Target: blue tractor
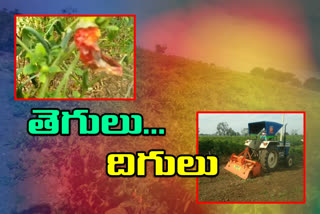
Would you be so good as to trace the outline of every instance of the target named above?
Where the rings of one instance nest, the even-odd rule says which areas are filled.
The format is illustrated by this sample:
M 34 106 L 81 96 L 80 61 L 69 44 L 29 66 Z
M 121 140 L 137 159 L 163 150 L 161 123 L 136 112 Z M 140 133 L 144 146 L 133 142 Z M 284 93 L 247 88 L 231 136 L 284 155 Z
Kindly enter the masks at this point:
M 248 132 L 251 137 L 252 138 L 245 141 L 246 149 L 238 155 L 232 154 L 230 160 L 224 168 L 228 171 L 244 179 L 251 177 L 255 177 L 261 175 L 261 169 L 266 172 L 274 171 L 277 167 L 280 161 L 281 160 L 285 160 L 288 167 L 291 167 L 293 164 L 293 158 L 289 155 L 290 143 L 286 141 L 286 134 L 282 135 L 281 133 L 280 141 L 276 140 L 276 134 L 284 125 L 275 122 L 265 121 L 259 121 L 261 122 L 248 123 Z M 284 133 L 286 133 L 286 124 L 284 127 Z
M 268 172 L 273 171 L 277 168 L 280 160 L 285 160 L 287 166 L 290 167 L 293 165 L 293 158 L 289 155 L 290 143 L 286 141 L 286 123 L 284 126 L 284 134 L 280 136 L 280 141 L 276 140 L 276 134 L 284 125 L 279 123 L 268 121 L 262 121 L 258 122 L 248 123 L 248 131 L 249 135 L 256 138 L 253 140 L 246 140 L 245 145 L 249 148 L 249 152 L 254 159 L 258 159 L 260 163 L 263 170 Z

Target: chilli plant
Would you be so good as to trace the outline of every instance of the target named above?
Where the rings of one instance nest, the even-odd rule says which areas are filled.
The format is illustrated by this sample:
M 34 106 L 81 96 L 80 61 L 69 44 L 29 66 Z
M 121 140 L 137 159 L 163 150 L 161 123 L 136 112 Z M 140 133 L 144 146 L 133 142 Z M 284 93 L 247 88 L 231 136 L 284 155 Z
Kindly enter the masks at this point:
M 133 98 L 134 24 L 133 17 L 19 17 L 18 15 L 16 22 L 17 33 L 16 38 L 16 61 L 17 65 L 16 78 L 16 98 Z

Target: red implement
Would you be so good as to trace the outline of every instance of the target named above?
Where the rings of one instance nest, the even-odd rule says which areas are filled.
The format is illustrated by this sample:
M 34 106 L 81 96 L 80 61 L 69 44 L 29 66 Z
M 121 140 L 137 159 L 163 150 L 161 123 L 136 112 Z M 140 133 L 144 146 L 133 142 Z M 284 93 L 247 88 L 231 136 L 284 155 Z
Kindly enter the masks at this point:
M 259 176 L 261 172 L 261 165 L 260 163 L 256 161 L 252 161 L 251 156 L 249 152 L 249 147 L 247 147 L 243 152 L 238 155 L 232 154 L 230 160 L 225 167 L 225 169 L 234 174 L 244 179 L 248 178 L 251 173 L 253 177 Z

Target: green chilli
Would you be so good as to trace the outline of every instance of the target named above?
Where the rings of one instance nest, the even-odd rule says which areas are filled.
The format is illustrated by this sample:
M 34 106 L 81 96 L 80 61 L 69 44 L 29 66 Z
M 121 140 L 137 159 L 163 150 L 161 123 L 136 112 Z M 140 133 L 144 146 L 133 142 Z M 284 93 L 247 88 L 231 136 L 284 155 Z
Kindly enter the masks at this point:
M 50 53 L 50 50 L 49 45 L 38 32 L 34 29 L 30 27 L 24 27 L 22 31 L 22 34 L 25 34 L 26 32 L 30 34 L 31 34 L 37 38 L 39 42 L 43 45 L 45 49 L 48 54 Z

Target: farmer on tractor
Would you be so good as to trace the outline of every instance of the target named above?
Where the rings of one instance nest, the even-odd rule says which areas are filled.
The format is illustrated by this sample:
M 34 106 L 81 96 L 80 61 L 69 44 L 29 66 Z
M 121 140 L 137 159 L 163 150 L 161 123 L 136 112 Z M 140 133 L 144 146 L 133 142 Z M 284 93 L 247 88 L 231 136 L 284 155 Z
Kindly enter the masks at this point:
M 260 135 L 260 140 L 263 141 L 267 141 L 267 138 L 266 133 L 267 132 L 263 131 L 261 137 Z

